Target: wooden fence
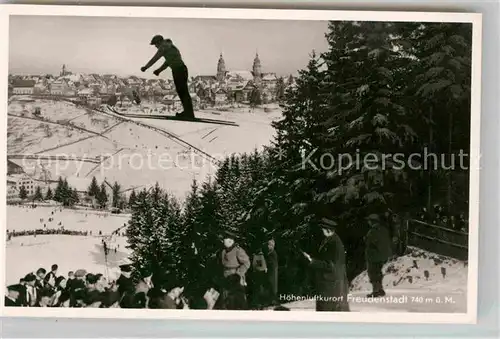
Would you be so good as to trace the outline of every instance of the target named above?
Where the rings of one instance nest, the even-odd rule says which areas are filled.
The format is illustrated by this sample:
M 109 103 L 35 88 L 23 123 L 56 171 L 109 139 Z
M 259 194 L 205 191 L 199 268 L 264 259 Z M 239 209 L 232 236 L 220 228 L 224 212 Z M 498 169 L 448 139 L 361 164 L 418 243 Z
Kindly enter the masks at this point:
M 428 251 L 462 260 L 468 260 L 468 233 L 459 231 L 436 225 L 430 224 L 416 220 L 409 220 L 407 225 L 406 236 L 406 244 L 410 246 L 414 246 Z

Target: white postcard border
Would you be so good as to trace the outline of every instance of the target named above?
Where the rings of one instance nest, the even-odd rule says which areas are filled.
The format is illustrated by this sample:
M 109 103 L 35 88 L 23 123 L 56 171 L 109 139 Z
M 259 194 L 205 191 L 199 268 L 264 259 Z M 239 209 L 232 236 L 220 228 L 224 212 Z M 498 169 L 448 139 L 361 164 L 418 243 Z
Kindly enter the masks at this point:
M 416 12 L 394 11 L 353 11 L 307 10 L 239 9 L 163 7 L 95 6 L 9 5 L 0 5 L 0 41 L 3 46 L 0 50 L 0 79 L 6 79 L 8 75 L 9 53 L 9 15 L 62 16 L 169 18 L 289 20 L 338 20 L 420 22 L 448 22 L 473 24 L 472 62 L 471 119 L 469 217 L 470 228 L 469 233 L 469 253 L 468 260 L 467 313 L 458 314 L 442 313 L 333 312 L 329 313 L 305 311 L 282 312 L 272 311 L 220 311 L 128 309 L 62 308 L 4 308 L 4 298 L 0 298 L 0 316 L 25 317 L 98 318 L 172 319 L 232 320 L 267 321 L 393 323 L 466 323 L 473 324 L 477 322 L 478 268 L 478 245 L 480 165 L 480 139 L 482 15 L 477 13 Z M 0 214 L 1 218 L 0 241 L 3 245 L 0 251 L 0 263 L 4 263 L 6 256 L 6 182 L 0 181 Z M 7 127 L 7 81 L 0 81 L 0 97 L 2 116 L 0 127 L 5 131 Z M 0 281 L 5 287 L 5 264 L 0 267 Z M 6 133 L 2 133 L 2 149 L 7 149 Z M 6 162 L 1 162 L 2 173 L 6 176 Z

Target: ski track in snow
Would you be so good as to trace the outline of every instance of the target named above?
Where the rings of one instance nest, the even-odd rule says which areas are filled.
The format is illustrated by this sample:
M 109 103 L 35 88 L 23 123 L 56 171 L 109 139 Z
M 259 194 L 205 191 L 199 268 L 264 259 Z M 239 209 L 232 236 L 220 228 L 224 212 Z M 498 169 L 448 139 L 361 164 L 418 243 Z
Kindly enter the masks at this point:
M 37 99 L 31 103 L 17 102 L 14 97 L 9 103 L 9 114 L 24 114 L 29 118 L 35 107 L 41 107 L 42 117 L 54 123 L 50 128 L 55 137 L 46 138 L 47 128 L 40 130 L 39 126 L 49 123 L 35 119 L 27 120 L 9 119 L 9 125 L 16 123 L 14 134 L 9 137 L 9 151 L 47 155 L 57 155 L 66 154 L 90 157 L 113 156 L 101 166 L 72 161 L 41 161 L 25 159 L 24 163 L 28 173 L 37 176 L 41 173 L 50 180 L 57 180 L 58 176 L 69 177 L 83 177 L 95 175 L 97 180 L 118 181 L 125 190 L 131 187 L 149 187 L 157 182 L 164 188 L 183 200 L 193 180 L 204 181 L 215 174 L 217 164 L 202 157 L 189 155 L 193 151 L 186 145 L 191 145 L 210 157 L 220 160 L 233 153 L 250 152 L 269 144 L 274 134 L 271 121 L 280 115 L 280 110 L 276 105 L 273 112 L 265 112 L 261 109 L 251 113 L 242 108 L 216 114 L 209 111 L 195 112 L 198 117 L 235 121 L 240 127 L 219 126 L 207 137 L 203 138 L 210 130 L 196 123 L 135 118 L 131 119 L 123 119 L 110 113 L 89 110 L 64 101 L 54 101 L 43 99 Z M 76 126 L 97 134 L 104 138 L 94 137 L 79 131 L 74 131 L 72 137 L 67 137 L 64 124 L 68 121 Z M 140 112 L 141 107 L 132 106 L 128 110 L 132 113 Z M 166 132 L 184 141 L 181 145 L 171 137 Z M 25 126 L 30 126 L 30 134 L 23 133 Z

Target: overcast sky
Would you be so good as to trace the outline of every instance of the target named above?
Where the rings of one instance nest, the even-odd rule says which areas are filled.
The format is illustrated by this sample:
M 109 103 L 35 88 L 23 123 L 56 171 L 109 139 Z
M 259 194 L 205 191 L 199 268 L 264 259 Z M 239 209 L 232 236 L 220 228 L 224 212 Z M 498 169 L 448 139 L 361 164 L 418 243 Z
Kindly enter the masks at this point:
M 15 74 L 58 74 L 63 63 L 71 72 L 94 73 L 112 73 L 120 75 L 142 75 L 152 77 L 151 72 L 161 65 L 161 60 L 145 74 L 140 72 L 140 68 L 151 58 L 155 51 L 154 47 L 149 45 L 151 37 L 156 34 L 161 34 L 172 39 L 175 45 L 179 48 L 191 75 L 215 75 L 219 55 L 222 51 L 228 70 L 251 70 L 252 64 L 256 51 L 258 51 L 264 72 L 275 72 L 281 75 L 295 74 L 297 70 L 305 67 L 313 49 L 319 52 L 326 50 L 327 44 L 324 35 L 327 30 L 327 21 L 288 21 L 197 19 L 123 18 L 36 16 L 10 16 L 10 57 L 9 72 Z

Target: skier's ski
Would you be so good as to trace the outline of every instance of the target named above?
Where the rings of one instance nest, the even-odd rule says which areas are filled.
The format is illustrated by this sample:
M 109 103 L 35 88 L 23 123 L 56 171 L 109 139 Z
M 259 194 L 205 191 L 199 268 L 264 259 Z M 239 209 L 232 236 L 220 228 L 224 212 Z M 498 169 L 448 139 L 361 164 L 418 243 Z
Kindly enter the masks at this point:
M 224 125 L 237 127 L 239 125 L 231 121 L 219 120 L 215 119 L 197 118 L 187 119 L 183 117 L 163 115 L 136 114 L 122 113 L 115 111 L 118 114 L 131 118 L 159 119 L 168 120 L 199 123 L 204 123 Z

